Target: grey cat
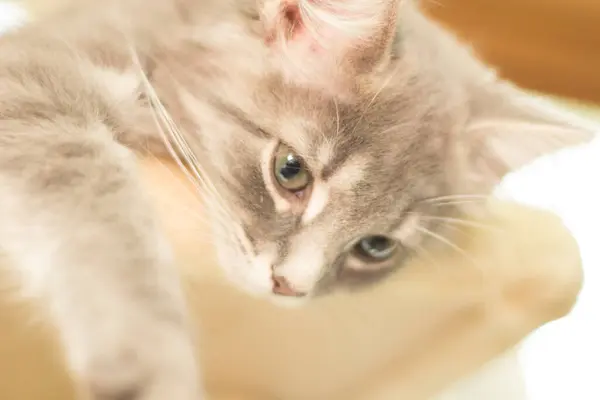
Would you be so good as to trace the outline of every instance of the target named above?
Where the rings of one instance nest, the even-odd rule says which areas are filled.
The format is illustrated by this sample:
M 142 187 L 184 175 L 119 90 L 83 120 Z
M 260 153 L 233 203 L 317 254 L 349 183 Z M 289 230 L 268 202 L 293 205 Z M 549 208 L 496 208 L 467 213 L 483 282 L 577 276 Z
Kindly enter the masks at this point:
M 198 400 L 202 393 L 182 292 L 166 241 L 157 224 L 135 171 L 135 152 L 148 149 L 158 155 L 172 153 L 199 187 L 211 213 L 214 239 L 224 268 L 243 290 L 295 306 L 335 290 L 369 287 L 402 265 L 402 260 L 435 240 L 447 243 L 440 222 L 450 214 L 460 216 L 474 211 L 506 173 L 545 153 L 590 139 L 591 128 L 538 102 L 498 78 L 450 36 L 422 15 L 411 0 L 176 0 L 152 1 L 130 0 L 80 1 L 49 18 L 0 38 L 0 243 L 17 267 L 27 289 L 44 298 L 62 337 L 71 370 L 94 400 Z

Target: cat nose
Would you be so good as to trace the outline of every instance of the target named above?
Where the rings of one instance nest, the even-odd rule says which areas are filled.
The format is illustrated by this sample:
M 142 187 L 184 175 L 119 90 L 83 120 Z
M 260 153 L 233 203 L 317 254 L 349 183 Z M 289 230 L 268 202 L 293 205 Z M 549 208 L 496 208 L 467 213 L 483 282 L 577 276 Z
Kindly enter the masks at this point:
M 285 277 L 274 274 L 272 276 L 273 287 L 272 290 L 274 294 L 282 296 L 291 297 L 302 297 L 306 296 L 306 293 L 294 290 Z

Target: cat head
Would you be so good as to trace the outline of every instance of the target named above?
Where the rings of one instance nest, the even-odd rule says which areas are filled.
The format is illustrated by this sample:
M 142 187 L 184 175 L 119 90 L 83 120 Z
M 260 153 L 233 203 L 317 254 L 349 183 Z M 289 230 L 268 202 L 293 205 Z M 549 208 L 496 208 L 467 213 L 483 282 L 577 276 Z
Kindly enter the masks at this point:
M 264 0 L 246 3 L 241 21 L 251 27 L 238 35 L 232 25 L 219 31 L 229 35 L 219 41 L 220 51 L 227 54 L 227 66 L 220 60 L 205 81 L 214 95 L 207 97 L 187 95 L 183 101 L 194 116 L 200 131 L 199 163 L 212 183 L 206 185 L 215 225 L 214 237 L 222 263 L 235 281 L 256 294 L 302 301 L 337 289 L 366 287 L 400 268 L 407 257 L 427 251 L 429 241 L 452 247 L 452 242 L 441 229 L 449 223 L 460 229 L 460 219 L 487 196 L 504 175 L 541 155 L 591 139 L 591 129 L 500 80 L 448 34 L 423 16 L 412 2 L 392 0 Z M 222 48 L 236 42 L 236 51 Z

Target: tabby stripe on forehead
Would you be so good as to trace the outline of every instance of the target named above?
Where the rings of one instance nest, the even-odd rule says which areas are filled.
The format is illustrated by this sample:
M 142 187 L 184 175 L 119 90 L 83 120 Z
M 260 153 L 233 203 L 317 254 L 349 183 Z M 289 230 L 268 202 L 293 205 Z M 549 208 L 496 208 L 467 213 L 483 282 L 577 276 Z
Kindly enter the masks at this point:
M 321 171 L 321 180 L 325 181 L 329 180 L 343 165 L 349 157 L 349 154 L 341 154 L 328 162 Z
M 354 141 L 347 141 L 343 142 L 337 142 L 335 150 L 334 157 L 327 162 L 323 167 L 321 171 L 321 179 L 324 181 L 328 181 L 348 160 L 351 155 L 354 154 L 361 144 L 361 143 Z
M 268 139 L 272 137 L 267 131 L 253 121 L 245 112 L 234 106 L 226 103 L 215 97 L 208 98 L 209 103 L 222 113 L 228 116 L 234 120 L 248 132 L 258 137 Z

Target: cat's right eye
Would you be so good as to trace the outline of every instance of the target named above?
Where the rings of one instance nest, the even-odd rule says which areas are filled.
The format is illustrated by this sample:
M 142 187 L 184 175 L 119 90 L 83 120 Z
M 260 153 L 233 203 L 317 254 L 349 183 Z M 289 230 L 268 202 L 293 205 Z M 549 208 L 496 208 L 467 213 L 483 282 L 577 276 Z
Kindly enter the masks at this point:
M 302 158 L 286 145 L 280 143 L 275 154 L 273 164 L 273 174 L 277 183 L 281 189 L 293 194 L 300 195 L 311 183 L 312 177 Z

